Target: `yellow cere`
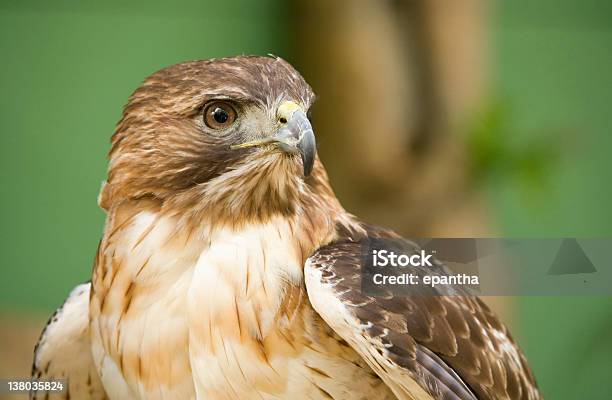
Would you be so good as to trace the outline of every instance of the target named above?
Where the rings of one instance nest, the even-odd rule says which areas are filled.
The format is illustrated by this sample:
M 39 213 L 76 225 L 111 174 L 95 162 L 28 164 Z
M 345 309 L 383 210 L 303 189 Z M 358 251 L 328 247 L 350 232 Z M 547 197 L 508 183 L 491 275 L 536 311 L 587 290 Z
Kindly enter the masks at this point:
M 279 106 L 278 111 L 277 110 L 279 120 L 284 118 L 287 121 L 289 121 L 295 111 L 300 110 L 302 109 L 299 105 L 292 101 L 285 101 Z
M 279 107 L 277 111 L 279 121 L 284 118 L 285 121 L 289 121 L 293 115 L 294 112 L 302 109 L 298 104 L 292 101 L 284 101 Z M 275 142 L 274 138 L 268 137 L 240 144 L 231 145 L 229 149 L 237 149 L 253 147 Z

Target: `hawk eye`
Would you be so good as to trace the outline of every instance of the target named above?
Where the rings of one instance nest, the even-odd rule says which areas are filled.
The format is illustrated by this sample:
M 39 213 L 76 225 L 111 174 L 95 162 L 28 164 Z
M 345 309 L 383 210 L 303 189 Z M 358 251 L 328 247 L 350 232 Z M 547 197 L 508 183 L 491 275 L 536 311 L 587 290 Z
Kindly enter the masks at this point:
M 209 128 L 217 130 L 224 129 L 232 125 L 235 120 L 237 115 L 235 110 L 230 103 L 223 101 L 215 101 L 205 106 L 203 116 L 204 122 Z

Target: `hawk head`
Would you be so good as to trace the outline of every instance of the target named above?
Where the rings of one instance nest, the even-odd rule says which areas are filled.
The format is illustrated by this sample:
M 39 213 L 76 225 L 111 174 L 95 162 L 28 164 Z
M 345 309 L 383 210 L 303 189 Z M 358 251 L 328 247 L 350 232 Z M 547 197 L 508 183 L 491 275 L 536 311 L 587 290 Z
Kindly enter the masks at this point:
M 107 209 L 114 202 L 151 196 L 173 205 L 192 207 L 205 204 L 252 217 L 260 217 L 276 212 L 286 213 L 294 211 L 304 186 L 315 187 L 326 180 L 325 173 L 316 158 L 315 138 L 307 113 L 314 100 L 312 89 L 289 63 L 277 57 L 241 56 L 182 63 L 161 70 L 148 77 L 129 99 L 112 140 L 108 180 L 101 197 L 101 205 Z

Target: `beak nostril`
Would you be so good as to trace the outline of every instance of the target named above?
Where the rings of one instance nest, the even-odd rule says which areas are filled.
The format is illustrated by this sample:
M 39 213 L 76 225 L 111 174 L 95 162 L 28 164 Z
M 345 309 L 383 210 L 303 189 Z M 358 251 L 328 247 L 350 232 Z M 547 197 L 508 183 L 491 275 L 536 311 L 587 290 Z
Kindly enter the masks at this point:
M 287 119 L 285 117 L 281 117 L 279 120 L 279 122 L 283 124 L 287 123 Z

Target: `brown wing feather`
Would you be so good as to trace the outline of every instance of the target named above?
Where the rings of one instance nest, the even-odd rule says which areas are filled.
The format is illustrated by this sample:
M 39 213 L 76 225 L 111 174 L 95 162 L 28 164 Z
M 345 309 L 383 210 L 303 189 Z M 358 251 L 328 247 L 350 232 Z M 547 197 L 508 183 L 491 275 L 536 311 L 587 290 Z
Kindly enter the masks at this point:
M 403 370 L 435 399 L 541 399 L 533 376 L 522 353 L 506 328 L 495 315 L 477 296 L 443 296 L 444 293 L 421 293 L 417 295 L 402 297 L 385 296 L 374 297 L 363 294 L 361 288 L 362 244 L 350 239 L 337 241 L 318 250 L 308 260 L 306 270 L 308 292 L 314 307 L 334 330 L 346 330 L 352 317 L 356 322 L 352 329 L 361 329 L 360 336 L 370 346 L 379 347 L 376 352 L 382 353 L 391 367 Z M 340 302 L 345 322 L 333 321 L 329 293 Z M 367 227 L 370 237 L 398 237 L 385 230 Z M 418 247 L 410 242 L 399 239 L 404 251 L 416 251 Z M 441 274 L 448 273 L 443 265 L 436 264 L 434 270 Z M 327 306 L 322 307 L 317 296 L 325 297 Z M 375 369 L 379 374 L 386 373 L 385 368 Z

